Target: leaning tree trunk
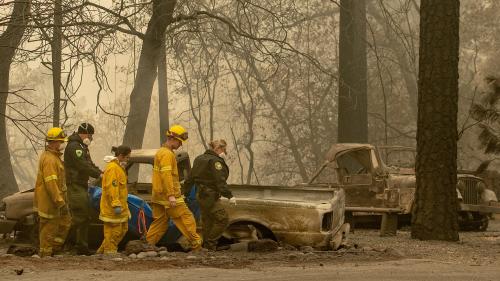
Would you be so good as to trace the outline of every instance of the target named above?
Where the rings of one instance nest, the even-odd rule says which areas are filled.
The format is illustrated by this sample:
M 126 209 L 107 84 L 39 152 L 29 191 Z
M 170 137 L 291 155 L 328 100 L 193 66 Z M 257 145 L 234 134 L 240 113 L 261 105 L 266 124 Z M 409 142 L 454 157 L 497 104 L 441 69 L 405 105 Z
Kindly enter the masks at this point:
M 9 81 L 10 67 L 16 50 L 20 43 L 25 31 L 29 14 L 30 5 L 30 1 L 26 0 L 15 1 L 10 21 L 5 31 L 0 36 L 0 163 L 2 163 L 0 170 L 0 199 L 13 192 L 18 191 L 18 187 L 12 167 L 10 153 L 8 145 L 6 127 L 6 113 L 7 101 L 9 90 Z
M 417 145 L 416 174 L 416 197 L 413 211 L 411 232 L 413 238 L 424 240 L 440 240 L 455 241 L 459 240 L 457 215 L 458 209 L 456 186 L 457 180 L 457 126 L 458 90 L 459 32 L 459 0 L 443 0 L 439 1 L 421 0 L 420 17 L 420 41 L 418 96 Z
M 127 123 L 124 134 L 123 143 L 133 148 L 141 148 L 143 142 L 146 124 L 150 107 L 153 86 L 156 79 L 157 73 L 158 62 L 160 58 L 162 38 L 165 36 L 165 31 L 167 26 L 172 23 L 173 19 L 172 15 L 177 1 L 175 0 L 153 0 L 153 12 L 144 38 L 137 71 L 134 87 L 130 96 L 130 108 Z
M 367 92 L 367 69 L 366 46 L 366 9 L 365 0 L 340 0 L 340 27 L 339 50 L 339 85 L 338 108 L 338 142 L 368 142 Z
M 166 38 L 163 36 L 160 53 L 160 58 L 158 68 L 158 83 L 159 105 L 159 113 L 160 135 L 160 144 L 162 144 L 167 140 L 166 133 L 169 128 L 169 111 L 167 79 L 167 73 L 166 50 Z

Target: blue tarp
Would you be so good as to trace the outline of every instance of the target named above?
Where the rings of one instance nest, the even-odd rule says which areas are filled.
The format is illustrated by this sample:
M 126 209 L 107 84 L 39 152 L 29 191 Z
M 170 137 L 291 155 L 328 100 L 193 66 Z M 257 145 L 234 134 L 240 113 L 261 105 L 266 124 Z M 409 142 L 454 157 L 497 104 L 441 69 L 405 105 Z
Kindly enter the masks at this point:
M 133 239 L 139 239 L 141 236 L 138 225 L 139 214 L 141 209 L 144 211 L 144 215 L 146 222 L 146 228 L 148 229 L 153 220 L 152 209 L 144 200 L 137 196 L 129 194 L 127 199 L 130 212 L 131 212 L 131 217 L 129 221 L 128 235 Z M 170 219 L 167 232 L 159 243 L 162 244 L 171 244 L 176 242 L 181 235 L 180 232 Z M 100 207 L 100 201 L 102 193 L 101 187 L 89 187 L 89 195 L 91 208 L 93 208 L 98 214 Z M 186 203 L 198 222 L 200 216 L 200 212 L 198 204 L 196 200 L 196 188 L 194 185 L 189 195 L 186 199 Z

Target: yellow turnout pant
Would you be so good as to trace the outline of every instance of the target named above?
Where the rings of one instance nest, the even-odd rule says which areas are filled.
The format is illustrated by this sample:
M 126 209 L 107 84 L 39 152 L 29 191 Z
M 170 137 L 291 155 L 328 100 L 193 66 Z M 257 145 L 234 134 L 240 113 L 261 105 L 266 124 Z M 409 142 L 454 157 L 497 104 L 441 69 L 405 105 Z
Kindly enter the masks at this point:
M 97 253 L 102 254 L 110 254 L 117 253 L 118 245 L 126 234 L 128 230 L 128 222 L 115 223 L 107 222 L 103 222 L 103 229 L 104 239 L 101 245 L 97 251 Z
M 40 217 L 39 222 L 39 236 L 40 248 L 39 253 L 40 257 L 51 256 L 54 252 L 62 249 L 71 226 L 71 218 L 69 214 L 55 218 L 49 219 Z
M 193 215 L 185 203 L 179 203 L 174 207 L 167 208 L 163 205 L 152 203 L 152 208 L 154 221 L 152 223 L 147 233 L 146 238 L 149 244 L 156 245 L 167 231 L 169 218 L 171 218 L 174 223 L 179 230 L 187 239 L 190 243 L 192 249 L 197 249 L 201 247 L 202 241 L 201 237 L 196 231 L 196 223 Z

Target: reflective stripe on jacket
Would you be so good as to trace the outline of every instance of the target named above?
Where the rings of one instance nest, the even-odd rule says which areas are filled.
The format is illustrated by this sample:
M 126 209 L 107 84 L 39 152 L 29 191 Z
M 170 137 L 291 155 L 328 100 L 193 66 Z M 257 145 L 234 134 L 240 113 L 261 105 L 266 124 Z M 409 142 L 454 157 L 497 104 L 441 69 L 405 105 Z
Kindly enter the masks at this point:
M 123 168 L 119 164 L 118 160 L 114 160 L 109 162 L 105 169 L 102 180 L 102 194 L 100 202 L 100 214 L 99 219 L 105 222 L 118 223 L 123 222 L 127 222 L 130 217 L 130 214 L 127 202 L 128 191 L 127 188 L 127 176 Z M 121 207 L 121 214 L 115 214 L 114 212 L 115 207 Z
M 168 196 L 175 196 L 177 203 L 184 202 L 181 191 L 181 187 L 180 184 L 176 158 L 174 152 L 168 148 L 162 147 L 157 152 L 155 156 L 154 161 L 152 183 L 152 202 L 169 207 Z
M 60 157 L 62 153 L 50 150 L 45 150 L 40 157 L 34 195 L 34 209 L 38 212 L 38 216 L 49 219 L 60 217 L 60 208 L 65 205 L 67 201 L 67 197 L 65 175 L 64 165 Z

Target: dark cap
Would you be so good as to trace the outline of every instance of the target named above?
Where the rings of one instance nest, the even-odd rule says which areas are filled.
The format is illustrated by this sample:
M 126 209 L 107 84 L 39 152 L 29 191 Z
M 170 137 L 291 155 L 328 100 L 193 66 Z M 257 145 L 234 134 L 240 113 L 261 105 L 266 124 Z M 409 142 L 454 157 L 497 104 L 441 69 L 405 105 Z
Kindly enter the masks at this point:
M 83 123 L 79 125 L 77 132 L 79 134 L 94 134 L 94 127 L 89 123 Z

